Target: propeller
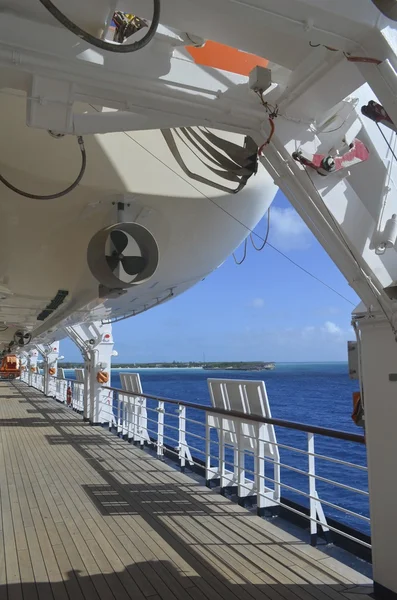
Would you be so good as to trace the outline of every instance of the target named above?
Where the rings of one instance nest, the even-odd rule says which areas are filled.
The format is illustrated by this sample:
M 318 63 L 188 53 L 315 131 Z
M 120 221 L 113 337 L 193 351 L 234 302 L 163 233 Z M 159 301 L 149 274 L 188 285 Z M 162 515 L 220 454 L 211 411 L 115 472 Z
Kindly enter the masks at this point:
M 90 240 L 87 250 L 87 258 L 88 266 L 92 274 L 102 287 L 101 295 L 106 287 L 108 291 L 124 290 L 142 283 L 152 277 L 156 270 L 159 262 L 159 251 L 157 243 L 152 234 L 142 225 L 131 222 L 120 222 L 101 229 Z M 117 272 L 119 267 L 123 268 L 121 273 Z M 125 281 L 126 276 L 130 278 L 129 282 Z
M 146 266 L 147 262 L 145 258 L 141 256 L 132 256 L 124 255 L 123 253 L 127 246 L 129 240 L 127 235 L 121 231 L 117 230 L 111 232 L 110 237 L 114 249 L 111 255 L 107 255 L 106 258 L 107 263 L 110 269 L 114 272 L 120 263 L 127 274 L 131 276 L 141 273 Z
M 27 345 L 31 342 L 31 338 L 32 338 L 31 334 L 27 332 L 25 333 L 19 330 L 15 332 L 14 337 L 14 342 L 19 346 L 23 346 Z

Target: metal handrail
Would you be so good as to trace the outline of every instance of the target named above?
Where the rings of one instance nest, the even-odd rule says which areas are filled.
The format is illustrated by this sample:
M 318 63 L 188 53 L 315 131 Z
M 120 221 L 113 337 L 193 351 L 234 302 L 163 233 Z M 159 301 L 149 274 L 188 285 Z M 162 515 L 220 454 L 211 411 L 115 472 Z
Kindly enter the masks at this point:
M 247 414 L 237 411 L 222 409 L 184 401 L 148 394 L 141 392 L 132 392 L 109 386 L 102 386 L 103 389 L 117 392 L 125 396 L 140 397 L 185 407 L 217 415 L 237 418 L 246 421 L 252 421 L 258 423 L 262 423 L 315 434 L 342 440 L 356 442 L 365 445 L 365 436 L 318 426 L 307 425 L 302 423 L 279 419 L 269 418 L 258 415 Z
M 75 383 L 83 383 L 76 380 L 77 379 L 66 378 L 66 377 L 64 378 L 56 376 L 51 376 L 58 381 L 63 381 Z
M 146 442 L 154 445 L 158 456 L 163 457 L 165 453 L 171 453 L 183 468 L 189 464 L 204 469 L 207 482 L 219 479 L 220 486 L 235 485 L 239 497 L 257 496 L 257 509 L 260 514 L 267 507 L 278 506 L 310 521 L 310 532 L 315 543 L 318 524 L 326 532 L 330 530 L 367 548 L 372 547 L 366 541 L 334 526 L 329 525 L 323 510 L 323 505 L 369 524 L 369 517 L 319 497 L 316 488 L 316 482 L 320 481 L 368 497 L 367 492 L 316 474 L 315 458 L 366 471 L 367 467 L 319 454 L 314 450 L 314 438 L 315 434 L 331 438 L 365 444 L 365 436 L 281 419 L 276 419 L 174 399 L 102 385 L 99 403 L 102 407 L 100 421 L 108 423 L 110 431 L 115 427 L 118 434 L 142 445 Z M 308 459 L 308 471 L 287 464 L 276 455 L 270 458 L 260 454 L 260 445 L 255 443 L 260 434 L 238 429 L 246 422 L 265 424 L 303 432 L 307 437 L 307 450 L 268 440 L 269 445 L 306 455 Z M 82 413 L 84 408 L 81 394 L 82 382 L 55 377 L 57 385 L 64 381 L 56 398 L 66 403 L 66 387 L 72 386 L 72 402 L 67 404 Z M 238 448 L 232 463 L 225 454 L 225 449 L 228 444 L 222 436 L 223 423 L 228 420 L 234 421 Z M 281 467 L 308 478 L 309 488 L 308 493 L 282 481 L 279 476 Z M 300 511 L 284 502 L 281 494 L 281 490 L 288 490 L 309 500 L 311 514 L 306 514 L 304 506 Z M 190 422 L 205 428 L 205 435 L 186 430 Z M 204 416 L 203 421 L 187 417 L 188 409 L 197 410 Z M 205 449 L 193 446 L 186 436 L 205 441 Z M 219 428 L 219 440 L 211 439 L 209 432 L 211 427 Z M 255 442 L 251 447 L 241 446 L 241 437 Z M 164 416 L 178 419 L 178 427 L 164 420 Z M 265 470 L 265 462 L 274 467 L 272 478 Z M 254 458 L 254 471 L 244 458 L 249 455 Z M 157 402 L 157 409 L 146 405 L 145 398 Z M 212 453 L 210 448 L 213 443 L 218 444 L 218 452 Z M 204 455 L 205 462 L 191 454 Z M 215 423 L 208 422 L 208 414 L 213 416 Z M 38 387 L 38 382 L 36 377 L 32 386 Z M 153 413 L 158 415 L 157 419 L 151 417 Z

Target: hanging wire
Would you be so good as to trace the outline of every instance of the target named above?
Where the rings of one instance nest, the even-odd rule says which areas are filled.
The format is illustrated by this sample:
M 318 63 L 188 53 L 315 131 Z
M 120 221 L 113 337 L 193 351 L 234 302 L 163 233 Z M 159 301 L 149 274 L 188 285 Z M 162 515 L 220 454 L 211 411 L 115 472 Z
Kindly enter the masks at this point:
M 237 260 L 234 251 L 232 255 L 235 263 L 236 265 L 240 265 L 243 264 L 246 258 L 247 254 L 247 246 L 248 238 L 246 238 L 244 242 L 244 252 L 241 261 L 240 261 Z
M 386 137 L 386 136 L 383 131 L 378 122 L 376 122 L 376 124 L 381 134 L 389 149 L 393 156 L 394 160 L 396 160 L 397 162 L 397 157 L 394 151 Z
M 123 132 L 129 139 L 150 155 L 178 177 L 186 183 L 188 183 L 195 191 L 199 193 L 210 202 L 236 222 L 238 223 L 254 236 L 263 242 L 265 242 L 264 238 L 258 234 L 251 228 L 219 204 L 212 198 L 208 196 L 200 189 L 191 182 L 186 180 L 181 174 L 171 167 L 143 145 L 139 142 L 128 132 Z M 312 273 L 300 265 L 269 242 L 265 244 L 270 248 L 271 248 L 289 262 L 316 281 L 340 297 L 351 305 L 355 306 L 356 304 L 332 287 Z
M 252 233 L 250 233 L 250 237 L 251 243 L 254 249 L 259 252 L 263 250 L 266 245 L 267 244 L 270 231 L 270 205 L 267 212 L 267 228 L 265 238 L 262 245 L 258 247 L 255 244 Z
M 355 306 L 357 304 L 350 300 L 331 286 L 303 267 L 296 262 L 287 255 L 280 250 L 269 242 L 267 242 L 267 246 L 272 249 L 287 260 L 296 267 L 321 284 L 343 299 L 351 305 Z M 206 196 L 209 201 L 211 202 L 226 214 L 248 230 L 251 234 L 264 242 L 265 239 L 224 208 L 211 198 Z

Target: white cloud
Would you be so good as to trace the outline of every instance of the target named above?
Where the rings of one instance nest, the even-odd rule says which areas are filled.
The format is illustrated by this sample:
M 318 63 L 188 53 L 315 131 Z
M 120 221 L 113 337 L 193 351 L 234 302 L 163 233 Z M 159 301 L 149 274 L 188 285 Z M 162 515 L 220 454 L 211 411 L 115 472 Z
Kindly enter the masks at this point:
M 307 249 L 310 245 L 310 232 L 305 224 L 293 208 L 288 207 L 284 208 L 272 207 L 271 212 L 271 241 L 282 250 Z
M 330 321 L 326 321 L 323 327 L 323 331 L 326 333 L 337 336 L 340 336 L 344 334 L 343 330 L 337 325 Z
M 345 344 L 348 339 L 355 339 L 351 337 L 353 333 L 351 328 L 344 329 L 332 321 L 326 321 L 323 325 L 315 327 L 316 326 L 307 326 L 300 330 L 296 331 L 296 333 L 303 341 L 307 342 L 316 340 L 318 341 L 334 343 L 341 343 Z
M 259 298 L 254 298 L 250 303 L 249 305 L 250 307 L 260 309 L 264 307 L 265 303 L 263 299 L 258 297 Z

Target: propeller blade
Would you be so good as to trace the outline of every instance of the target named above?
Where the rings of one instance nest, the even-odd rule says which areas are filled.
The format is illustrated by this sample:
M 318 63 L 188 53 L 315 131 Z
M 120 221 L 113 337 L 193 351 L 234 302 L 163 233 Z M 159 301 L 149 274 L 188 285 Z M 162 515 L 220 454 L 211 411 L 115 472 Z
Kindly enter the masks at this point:
M 111 241 L 115 249 L 118 254 L 122 254 L 128 244 L 128 238 L 126 234 L 121 231 L 115 230 L 116 231 L 112 231 L 110 235 Z
M 140 273 L 144 269 L 146 265 L 146 259 L 140 256 L 129 256 L 125 257 L 121 260 L 123 268 L 128 275 L 136 275 Z
M 106 260 L 108 265 L 112 272 L 113 271 L 117 268 L 117 267 L 120 261 L 121 260 L 117 257 L 119 256 L 106 256 Z

